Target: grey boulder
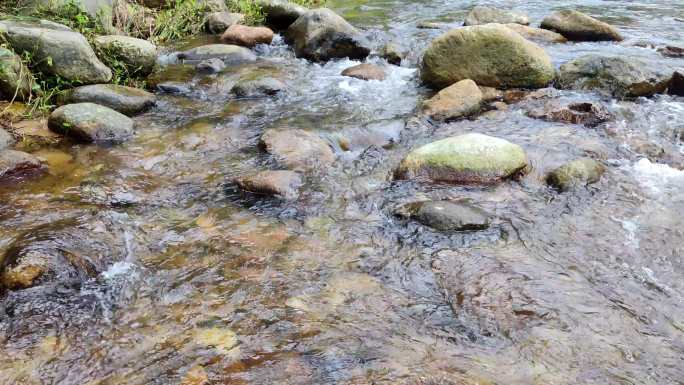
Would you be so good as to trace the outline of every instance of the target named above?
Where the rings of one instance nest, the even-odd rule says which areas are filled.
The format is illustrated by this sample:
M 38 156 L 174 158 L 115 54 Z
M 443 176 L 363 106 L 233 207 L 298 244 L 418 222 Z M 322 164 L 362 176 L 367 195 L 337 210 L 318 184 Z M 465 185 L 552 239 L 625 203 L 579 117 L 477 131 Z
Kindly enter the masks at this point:
M 155 104 L 156 98 L 154 94 L 141 89 L 111 84 L 98 84 L 92 85 L 82 86 L 69 91 L 63 98 L 63 104 L 86 103 L 93 103 L 107 107 L 129 116 L 142 112 Z
M 110 108 L 91 103 L 79 103 L 75 104 L 71 104 L 60 107 L 53 111 L 48 120 L 48 127 L 55 132 L 72 138 L 78 141 L 87 143 L 110 144 L 120 143 L 130 138 L 133 134 L 133 121 L 128 117 Z

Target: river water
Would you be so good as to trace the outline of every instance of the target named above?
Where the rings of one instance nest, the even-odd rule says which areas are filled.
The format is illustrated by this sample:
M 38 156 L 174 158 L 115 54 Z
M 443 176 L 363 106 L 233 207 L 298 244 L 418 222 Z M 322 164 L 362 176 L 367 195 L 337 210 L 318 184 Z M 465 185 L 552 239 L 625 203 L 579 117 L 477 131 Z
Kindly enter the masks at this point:
M 357 61 L 341 60 L 320 65 L 298 60 L 280 38 L 269 47 L 259 47 L 259 70 L 280 75 L 290 86 L 285 94 L 273 99 L 235 100 L 228 92 L 243 67 L 218 75 L 198 75 L 184 67 L 170 66 L 161 76 L 188 89 L 181 95 L 160 94 L 157 107 L 136 118 L 137 132 L 133 140 L 118 146 L 61 145 L 33 150 L 49 162 L 49 176 L 0 189 L 0 251 L 24 250 L 62 256 L 52 279 L 34 288 L 0 293 L 0 384 L 471 384 L 684 384 L 684 105 L 684 99 L 665 95 L 630 101 L 609 100 L 590 92 L 560 92 L 566 98 L 604 103 L 617 118 L 596 128 L 527 118 L 525 102 L 467 120 L 434 126 L 415 117 L 416 106 L 431 93 L 419 84 L 416 63 L 429 41 L 444 31 L 416 28 L 421 20 L 460 24 L 473 1 L 334 0 L 329 5 L 370 36 L 378 47 L 386 40 L 395 40 L 411 52 L 403 67 L 389 67 L 387 80 L 366 82 L 338 75 Z M 684 44 L 684 1 L 502 1 L 487 3 L 528 12 L 534 26 L 551 11 L 572 6 L 618 26 L 627 38 L 623 43 L 545 44 L 556 65 L 588 52 L 642 57 L 650 63 L 684 67 L 684 59 L 664 59 L 652 46 Z M 393 170 L 410 148 L 469 131 L 501 137 L 526 148 L 533 170 L 523 179 L 488 188 L 432 185 L 392 180 Z M 338 160 L 330 168 L 307 175 L 301 196 L 293 202 L 241 195 L 232 179 L 278 166 L 256 147 L 262 131 L 272 127 L 302 128 L 318 133 L 333 146 Z M 403 203 L 427 199 L 467 199 L 496 216 L 488 231 L 444 234 L 394 216 L 394 210 Z M 608 170 L 599 183 L 561 195 L 545 186 L 544 174 L 562 163 L 586 155 L 602 160 Z M 204 44 L 212 39 L 198 37 L 184 46 Z M 86 268 L 74 266 L 84 255 L 91 262 Z

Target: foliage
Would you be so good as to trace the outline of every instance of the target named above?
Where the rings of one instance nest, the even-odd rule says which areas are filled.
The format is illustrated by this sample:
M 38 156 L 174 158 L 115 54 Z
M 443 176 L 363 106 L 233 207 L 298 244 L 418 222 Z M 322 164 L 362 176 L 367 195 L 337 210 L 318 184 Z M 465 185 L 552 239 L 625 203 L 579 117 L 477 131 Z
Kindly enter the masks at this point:
M 167 8 L 162 10 L 158 13 L 155 27 L 153 33 L 152 39 L 157 42 L 175 41 L 190 36 L 200 33 L 205 25 L 207 12 L 211 11 L 206 3 L 195 0 L 176 0 Z
M 227 3 L 228 8 L 233 12 L 241 13 L 245 15 L 245 22 L 250 25 L 259 25 L 264 23 L 265 19 L 265 15 L 260 5 L 255 3 L 253 0 L 228 0 Z
M 29 16 L 42 19 L 50 20 L 67 26 L 74 30 L 79 32 L 89 38 L 95 35 L 104 33 L 101 23 L 96 18 L 92 18 L 81 6 L 78 0 L 66 0 L 68 1 L 49 2 L 39 5 Z
M 157 14 L 155 10 L 150 9 L 136 3 L 125 0 L 116 0 L 112 12 L 112 18 L 113 26 L 118 30 L 129 36 L 145 39 L 149 38 L 153 35 L 155 28 L 155 22 Z

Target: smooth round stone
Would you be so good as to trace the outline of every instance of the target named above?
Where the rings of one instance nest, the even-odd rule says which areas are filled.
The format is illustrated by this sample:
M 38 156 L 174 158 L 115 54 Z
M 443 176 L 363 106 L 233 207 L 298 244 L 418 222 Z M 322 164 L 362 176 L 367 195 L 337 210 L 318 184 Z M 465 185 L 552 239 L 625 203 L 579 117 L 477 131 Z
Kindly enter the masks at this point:
M 141 89 L 111 84 L 100 84 L 79 87 L 74 89 L 64 97 L 66 103 L 93 103 L 110 108 L 129 116 L 142 112 L 155 104 L 156 100 L 155 95 L 146 91 Z
M 82 142 L 90 143 L 111 144 L 123 142 L 131 137 L 134 131 L 133 126 L 133 121 L 128 117 L 110 108 L 91 103 L 78 103 L 74 104 L 69 104 L 58 108 L 49 116 L 48 125 L 51 130 Z

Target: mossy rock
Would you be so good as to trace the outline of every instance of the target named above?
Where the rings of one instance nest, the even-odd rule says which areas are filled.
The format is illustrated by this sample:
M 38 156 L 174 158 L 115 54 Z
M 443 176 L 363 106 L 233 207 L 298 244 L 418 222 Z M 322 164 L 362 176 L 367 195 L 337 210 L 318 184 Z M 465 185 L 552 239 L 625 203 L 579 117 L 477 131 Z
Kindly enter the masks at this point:
M 91 103 L 77 103 L 63 106 L 56 109 L 50 116 L 48 121 L 48 125 L 51 130 L 69 137 L 81 142 L 104 144 L 114 144 L 122 142 L 129 138 L 133 135 L 133 121 L 128 117 L 110 108 Z
M 587 158 L 581 158 L 565 164 L 554 170 L 548 175 L 547 180 L 548 184 L 562 191 L 568 191 L 574 188 L 581 187 L 598 182 L 605 171 L 605 167 L 599 162 L 593 159 Z
M 154 94 L 141 89 L 111 84 L 100 84 L 83 86 L 70 90 L 60 97 L 61 104 L 80 103 L 93 103 L 107 107 L 129 116 L 142 112 L 155 104 L 156 98 Z
M 551 30 L 561 34 L 570 40 L 577 41 L 620 41 L 624 39 L 616 28 L 581 12 L 573 10 L 561 10 L 543 19 L 541 24 L 541 28 Z
M 492 23 L 498 23 L 502 24 L 513 23 L 524 25 L 529 25 L 529 19 L 527 15 L 519 11 L 507 10 L 485 6 L 475 6 L 469 13 L 466 18 L 464 24 L 466 26 L 480 25 Z
M 421 69 L 422 80 L 429 85 L 441 89 L 461 80 L 468 79 L 475 81 L 478 85 L 499 88 L 541 88 L 549 84 L 555 76 L 555 70 L 550 58 L 541 47 L 525 39 L 519 34 L 500 24 L 485 25 L 459 28 L 450 31 L 434 40 L 424 54 Z
M 100 59 L 105 63 L 112 68 L 116 68 L 121 65 L 125 66 L 126 71 L 131 75 L 142 76 L 147 76 L 153 71 L 157 56 L 157 47 L 148 41 L 127 36 L 109 35 L 95 37 L 93 43 Z
M 443 182 L 457 184 L 494 184 L 523 172 L 528 167 L 528 159 L 524 150 L 519 146 L 503 139 L 475 133 L 470 133 L 433 142 L 411 151 L 400 164 L 396 172 L 396 178 L 401 179 L 413 179 L 431 182 Z
M 32 90 L 36 87 L 35 83 L 29 70 L 22 62 L 20 57 L 12 51 L 6 48 L 0 47 L 0 96 L 2 99 L 12 101 L 12 100 L 21 101 L 27 100 L 31 95 Z

